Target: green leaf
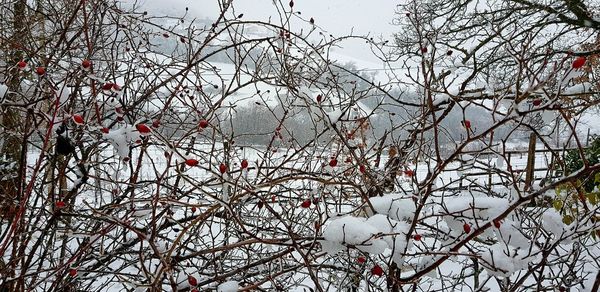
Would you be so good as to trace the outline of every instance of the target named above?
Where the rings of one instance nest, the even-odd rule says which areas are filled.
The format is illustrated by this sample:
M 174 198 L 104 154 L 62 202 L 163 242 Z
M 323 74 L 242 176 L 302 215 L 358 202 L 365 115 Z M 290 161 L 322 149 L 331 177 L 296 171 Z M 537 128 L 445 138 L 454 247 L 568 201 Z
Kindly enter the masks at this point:
M 554 208 L 558 211 L 560 211 L 562 209 L 563 205 L 562 201 L 558 200 L 554 200 L 553 205 Z
M 594 206 L 598 204 L 599 193 L 590 193 L 586 195 L 587 199 L 590 203 L 590 204 L 594 205 Z
M 562 222 L 566 224 L 566 225 L 570 225 L 573 221 L 573 217 L 570 215 L 565 215 L 564 214 Z

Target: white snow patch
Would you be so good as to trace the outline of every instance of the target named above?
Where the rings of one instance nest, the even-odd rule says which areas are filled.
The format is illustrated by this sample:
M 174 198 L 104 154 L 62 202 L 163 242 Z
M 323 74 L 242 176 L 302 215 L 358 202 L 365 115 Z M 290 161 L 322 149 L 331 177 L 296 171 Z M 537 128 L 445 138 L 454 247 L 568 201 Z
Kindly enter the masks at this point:
M 414 202 L 409 198 L 402 198 L 397 194 L 389 194 L 382 197 L 374 197 L 369 200 L 377 213 L 382 214 L 388 215 L 391 219 L 396 220 L 412 220 L 416 209 Z
M 482 264 L 491 276 L 507 277 L 515 272 L 526 269 L 528 266 L 535 258 L 528 255 L 527 250 L 515 249 L 501 243 L 497 243 L 487 247 L 486 248 L 488 249 L 481 253 Z
M 566 225 L 562 222 L 562 217 L 556 210 L 552 209 L 548 209 L 543 213 L 542 218 L 542 225 L 544 229 L 548 231 L 554 235 L 556 239 L 560 238 L 564 234 L 566 230 Z
M 221 284 L 217 287 L 217 291 L 220 292 L 233 292 L 238 291 L 239 287 L 239 285 L 237 281 L 228 281 Z
M 0 84 L 0 99 L 2 99 L 7 92 L 8 91 L 8 87 L 4 84 Z
M 590 90 L 593 86 L 591 83 L 587 82 L 583 82 L 570 87 L 565 88 L 562 93 L 564 94 L 562 95 L 573 95 L 582 94 L 590 91 Z
M 478 196 L 462 195 L 464 196 L 454 197 L 451 200 L 445 201 L 444 206 L 441 211 L 448 214 L 443 216 L 449 228 L 455 233 L 462 233 L 463 227 L 465 223 L 475 227 L 486 223 L 502 214 L 510 204 L 509 200 L 505 199 L 485 196 L 477 197 Z
M 333 124 L 337 123 L 341 116 L 342 116 L 343 112 L 341 109 L 337 109 L 330 112 L 326 113 L 329 120 L 331 124 Z
M 384 251 L 377 252 L 382 245 L 378 241 L 382 240 L 373 238 L 379 231 L 377 228 L 367 223 L 365 218 L 361 218 L 350 216 L 346 216 L 332 220 L 325 230 L 323 234 L 326 241 L 342 244 L 360 245 L 368 250 L 372 247 L 374 253 L 380 253 Z
M 114 147 L 118 155 L 122 158 L 129 156 L 129 146 L 131 141 L 134 141 L 140 138 L 140 134 L 135 127 L 130 125 L 123 126 L 125 127 L 115 129 L 111 129 L 109 133 L 105 134 L 104 136 Z
M 410 226 L 406 223 L 394 220 L 382 214 L 377 214 L 367 219 L 349 216 L 334 219 L 326 228 L 323 235 L 325 240 L 321 241 L 324 251 L 333 254 L 343 249 L 343 244 L 348 244 L 353 245 L 360 250 L 372 254 L 382 254 L 388 249 L 392 250 L 392 260 L 399 265 L 403 265 L 403 255 L 410 246 L 406 239 Z

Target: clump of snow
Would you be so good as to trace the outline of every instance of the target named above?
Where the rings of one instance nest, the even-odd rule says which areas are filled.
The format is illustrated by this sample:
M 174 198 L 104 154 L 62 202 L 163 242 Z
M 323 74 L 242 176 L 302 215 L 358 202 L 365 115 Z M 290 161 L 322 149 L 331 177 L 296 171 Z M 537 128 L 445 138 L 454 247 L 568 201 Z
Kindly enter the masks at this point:
M 334 243 L 355 245 L 360 249 L 371 253 L 378 254 L 382 253 L 386 243 L 379 239 L 374 238 L 375 235 L 379 233 L 379 230 L 375 227 L 367 223 L 366 219 L 352 216 L 346 216 L 340 218 L 334 219 L 327 227 L 323 234 L 326 241 L 329 241 Z
M 55 93 L 58 99 L 59 105 L 62 105 L 68 101 L 71 95 L 71 91 L 70 90 L 67 86 L 66 84 L 61 84 L 63 85 L 60 85 L 58 90 Z
M 220 292 L 233 292 L 238 291 L 239 287 L 239 283 L 236 281 L 228 281 L 221 284 L 217 287 L 217 291 Z
M 580 76 L 584 73 L 583 72 L 578 70 L 569 70 L 565 75 L 561 81 L 559 87 L 563 88 L 562 87 L 570 82 L 571 80 Z
M 357 101 L 355 109 L 356 109 L 360 112 L 361 116 L 370 116 L 373 114 L 374 110 L 374 109 L 368 106 L 362 102 L 361 101 Z
M 131 141 L 139 140 L 140 134 L 135 127 L 131 125 L 128 125 L 121 128 L 113 129 L 108 133 L 103 136 L 114 146 L 114 147 L 118 155 L 122 158 L 129 156 L 129 148 Z
M 536 257 L 529 254 L 527 249 L 516 249 L 510 246 L 508 246 L 502 243 L 497 243 L 490 246 L 487 246 L 485 251 L 480 254 L 482 261 L 482 265 L 488 272 L 491 276 L 508 277 L 515 272 L 526 269 L 530 263 L 534 261 Z
M 155 245 L 157 249 L 160 253 L 165 253 L 168 251 L 169 247 L 169 242 L 163 239 L 158 238 L 156 239 L 155 240 Z
M 590 90 L 593 86 L 591 83 L 587 82 L 583 82 L 570 87 L 565 88 L 562 93 L 565 95 L 573 95 L 582 94 L 590 91 Z
M 556 210 L 552 209 L 547 209 L 542 215 L 542 224 L 543 228 L 553 234 L 556 239 L 560 238 L 567 230 L 567 226 L 563 222 L 562 217 Z
M 135 218 L 144 219 L 148 218 L 152 213 L 153 211 L 153 209 L 148 206 L 144 206 L 144 207 L 137 208 L 132 212 L 131 216 Z
M 397 264 L 401 266 L 403 263 L 403 253 L 410 247 L 406 235 L 410 227 L 407 223 L 394 220 L 382 214 L 376 214 L 368 219 L 367 223 L 376 228 L 383 234 L 391 234 L 388 236 L 382 236 L 382 240 L 387 244 L 387 247 L 393 250 L 392 259 Z
M 442 207 L 442 212 L 445 213 L 444 218 L 445 222 L 453 233 L 463 233 L 463 226 L 465 223 L 475 227 L 482 225 L 494 219 L 504 212 L 510 204 L 509 200 L 501 198 L 497 198 L 485 196 L 476 197 L 467 195 L 454 197 L 450 200 L 447 200 Z
M 5 95 L 8 90 L 8 87 L 4 84 L 0 84 L 0 101 L 3 97 L 4 98 Z
M 346 216 L 334 219 L 326 228 L 323 234 L 325 239 L 322 243 L 323 250 L 329 253 L 336 253 L 343 249 L 344 245 L 347 244 L 354 246 L 360 250 L 372 254 L 382 254 L 388 249 L 393 250 L 392 260 L 401 266 L 403 262 L 402 257 L 409 246 L 406 235 L 410 227 L 407 223 L 396 221 L 383 214 L 377 214 L 367 219 L 351 216 Z
M 398 194 L 389 194 L 382 197 L 374 197 L 369 200 L 377 213 L 382 214 L 388 215 L 391 219 L 400 221 L 405 220 L 411 221 L 413 219 L 416 208 L 414 203 L 412 199 L 408 198 L 403 198 Z
M 331 124 L 334 124 L 338 122 L 343 113 L 344 112 L 340 109 L 337 109 L 330 112 L 326 113 L 327 117 Z
M 446 102 L 450 100 L 451 98 L 448 94 L 442 93 L 440 94 L 435 94 L 433 97 L 433 105 L 436 106 Z
M 425 255 L 421 257 L 416 265 L 417 270 L 425 269 L 427 267 L 435 263 L 440 257 L 439 255 Z M 433 279 L 435 279 L 439 278 L 439 276 L 437 272 L 437 269 L 433 269 L 428 273 L 423 276 L 429 277 Z
M 507 245 L 513 246 L 517 248 L 524 249 L 530 248 L 531 244 L 531 240 L 522 234 L 521 230 L 522 230 L 520 223 L 509 219 L 506 219 L 501 222 L 500 228 L 496 230 L 497 236 Z
M 496 158 L 496 162 L 495 164 L 497 168 L 502 169 L 503 169 L 505 165 L 505 161 L 504 157 L 500 154 L 498 154 Z

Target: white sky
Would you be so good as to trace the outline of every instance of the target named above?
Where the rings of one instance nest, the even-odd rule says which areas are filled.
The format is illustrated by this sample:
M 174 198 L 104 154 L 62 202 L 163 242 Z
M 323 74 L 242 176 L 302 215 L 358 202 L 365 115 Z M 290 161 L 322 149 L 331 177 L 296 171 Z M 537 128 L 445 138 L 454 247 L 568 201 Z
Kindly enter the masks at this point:
M 348 35 L 354 28 L 354 34 L 363 35 L 370 33 L 373 38 L 382 35 L 385 39 L 390 39 L 392 35 L 398 28 L 391 24 L 394 17 L 394 13 L 398 0 L 295 0 L 294 10 L 302 12 L 301 16 L 308 20 L 312 16 L 320 28 L 335 36 Z M 142 8 L 154 14 L 182 15 L 187 6 L 192 17 L 215 19 L 218 14 L 218 0 L 138 0 L 138 4 L 141 4 Z M 269 16 L 276 17 L 277 13 L 272 0 L 234 0 L 235 14 L 244 13 L 244 20 L 267 20 Z M 372 56 L 368 47 L 364 42 L 355 41 L 344 43 L 340 53 L 356 59 L 375 62 L 376 58 Z M 121 0 L 125 3 L 131 3 L 135 0 Z M 289 0 L 283 0 L 287 7 Z

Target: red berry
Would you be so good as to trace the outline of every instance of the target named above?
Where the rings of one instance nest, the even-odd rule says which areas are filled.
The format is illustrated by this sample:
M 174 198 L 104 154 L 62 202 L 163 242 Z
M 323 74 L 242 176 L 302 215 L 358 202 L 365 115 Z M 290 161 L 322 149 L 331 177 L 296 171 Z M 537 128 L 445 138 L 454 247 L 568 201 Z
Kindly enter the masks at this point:
M 421 47 L 421 49 L 420 49 L 423 54 L 427 53 L 428 50 L 427 47 Z
M 222 163 L 219 165 L 219 169 L 220 173 L 224 174 L 225 173 L 227 172 L 228 168 L 226 164 Z
M 77 274 L 77 270 L 73 268 L 72 267 L 69 271 L 69 274 L 71 277 L 75 277 Z
M 271 199 L 272 203 L 275 203 L 276 201 L 276 196 L 274 195 L 272 195 Z
M 499 229 L 501 225 L 501 222 L 498 220 L 493 220 L 493 225 L 497 228 Z
M 330 160 L 329 165 L 331 167 L 333 167 L 337 166 L 337 160 L 334 158 Z
M 22 60 L 17 63 L 17 67 L 20 69 L 25 69 L 27 65 L 27 63 L 23 60 Z
M 415 241 L 420 241 L 422 238 L 423 237 L 419 234 L 415 234 L 413 238 L 414 238 Z
M 209 124 L 208 121 L 203 119 L 203 121 L 202 119 L 199 123 L 199 127 L 202 128 L 207 128 Z
M 414 176 L 414 171 L 412 170 L 405 170 L 404 173 L 405 176 L 410 177 Z
M 466 222 L 463 226 L 463 228 L 464 232 L 468 234 L 469 233 L 471 232 L 471 226 L 467 223 Z
M 378 276 L 382 276 L 384 271 L 383 271 L 382 267 L 378 266 L 380 265 L 376 265 L 371 269 L 371 273 L 374 275 Z
M 112 83 L 106 83 L 102 86 L 102 90 L 108 91 L 112 89 L 114 84 Z
M 103 133 L 108 134 L 109 132 L 109 128 L 105 127 L 104 126 L 101 130 Z
M 322 99 L 323 98 L 321 94 L 318 94 L 316 97 L 316 99 L 317 103 L 321 103 Z
M 196 286 L 198 283 L 196 278 L 190 275 L 189 277 L 188 275 L 188 283 L 192 286 Z
M 187 159 L 185 162 L 186 165 L 193 167 L 193 166 L 197 166 L 199 164 L 198 160 L 194 159 Z
M 72 119 L 76 124 L 80 125 L 84 124 L 84 120 L 82 116 L 78 115 L 74 115 L 73 114 Z
M 64 208 L 66 206 L 65 202 L 61 201 L 57 201 L 55 204 L 56 207 L 59 208 Z
M 532 104 L 535 106 L 537 106 L 541 105 L 542 101 L 541 99 L 537 99 L 533 100 Z
M 137 123 L 136 128 L 140 133 L 145 134 L 150 133 L 150 131 L 151 131 L 149 127 L 144 124 L 138 124 Z
M 469 120 L 465 120 L 464 123 L 465 128 L 470 129 L 471 127 L 471 122 Z
M 89 69 L 91 66 L 91 61 L 86 59 L 84 59 L 81 64 L 81 66 L 85 69 Z
M 247 160 L 245 159 L 241 161 L 241 168 L 244 169 L 248 168 L 248 164 L 249 165 Z
M 194 205 L 192 208 L 191 206 L 191 212 L 194 213 L 195 213 L 197 209 L 196 208 Z
M 257 203 L 257 207 L 260 209 L 262 209 L 264 205 L 264 203 L 262 200 Z
M 157 128 L 159 128 L 160 124 L 160 120 L 156 119 L 158 120 L 154 120 L 152 123 L 152 127 Z
M 304 208 L 309 208 L 311 205 L 311 200 L 308 199 L 306 200 L 301 203 L 301 207 Z
M 586 62 L 586 58 L 584 57 L 579 57 L 575 59 L 572 64 L 572 68 L 577 69 L 581 68 Z
M 120 86 L 116 84 L 112 84 L 111 90 L 112 89 L 114 91 L 120 91 L 121 89 L 121 87 Z
M 367 262 L 366 261 L 366 258 L 362 256 L 360 256 L 357 258 L 357 262 L 362 264 L 363 263 Z
M 365 173 L 366 171 L 366 167 L 364 165 L 360 165 L 359 168 L 359 170 L 361 173 Z
M 36 69 L 36 74 L 40 75 L 40 76 L 45 74 L 46 72 L 45 68 L 43 67 L 39 67 L 37 68 Z

